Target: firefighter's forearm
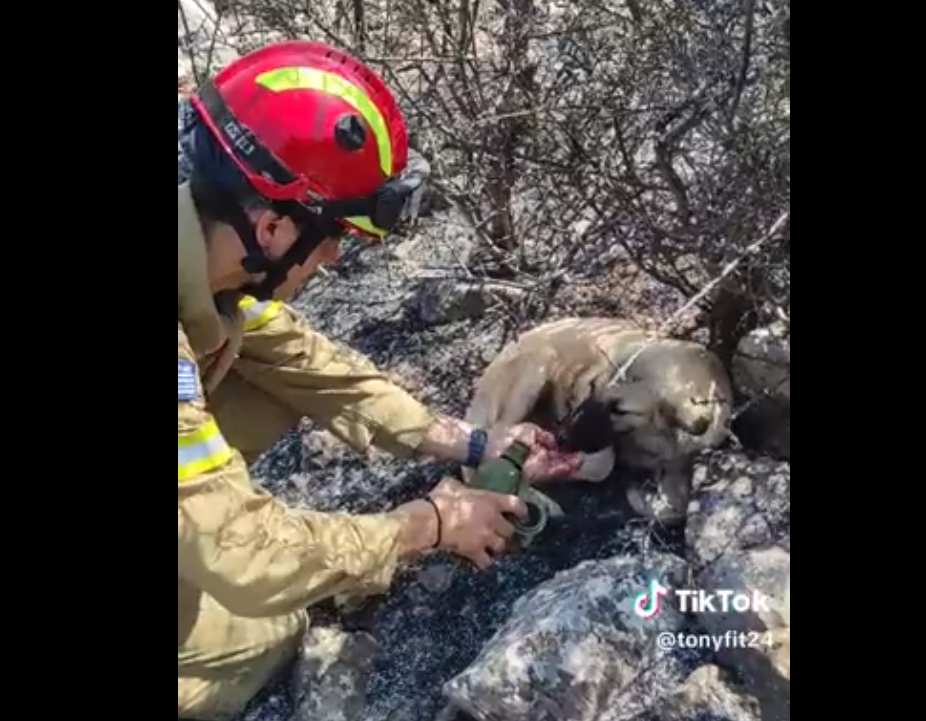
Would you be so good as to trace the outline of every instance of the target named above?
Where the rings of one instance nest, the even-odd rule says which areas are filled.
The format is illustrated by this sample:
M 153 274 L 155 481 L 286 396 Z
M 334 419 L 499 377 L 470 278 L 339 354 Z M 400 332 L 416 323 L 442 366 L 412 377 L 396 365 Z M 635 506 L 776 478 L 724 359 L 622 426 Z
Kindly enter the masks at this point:
M 447 416 L 439 415 L 431 426 L 418 450 L 420 454 L 447 461 L 464 462 L 467 458 L 470 439 L 473 427 L 465 421 Z
M 438 519 L 436 509 L 428 502 L 421 499 L 404 504 L 390 514 L 399 521 L 401 528 L 399 535 L 399 554 L 402 559 L 415 558 L 434 548 L 438 538 Z
M 294 310 L 277 303 L 266 322 L 246 333 L 243 348 L 235 366 L 236 373 L 298 413 L 310 417 L 359 452 L 375 446 L 399 457 L 409 457 L 419 448 L 434 420 L 434 413 L 398 385 L 369 359 L 346 345 L 332 341 L 312 329 Z

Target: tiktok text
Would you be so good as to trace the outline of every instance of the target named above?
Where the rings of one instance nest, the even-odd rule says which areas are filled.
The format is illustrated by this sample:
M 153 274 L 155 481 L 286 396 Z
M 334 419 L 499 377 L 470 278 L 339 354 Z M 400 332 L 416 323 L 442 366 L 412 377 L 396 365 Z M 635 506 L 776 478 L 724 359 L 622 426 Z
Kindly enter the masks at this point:
M 657 635 L 657 645 L 660 650 L 665 651 L 677 649 L 709 649 L 717 652 L 724 649 L 758 649 L 770 647 L 772 643 L 770 632 L 743 632 L 727 631 L 721 634 L 716 634 L 681 632 L 663 632 Z

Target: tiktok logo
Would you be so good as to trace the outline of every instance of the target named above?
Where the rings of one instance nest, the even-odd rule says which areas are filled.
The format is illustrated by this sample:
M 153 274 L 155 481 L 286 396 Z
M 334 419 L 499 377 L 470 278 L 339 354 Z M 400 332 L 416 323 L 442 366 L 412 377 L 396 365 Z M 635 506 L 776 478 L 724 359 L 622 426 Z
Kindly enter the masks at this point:
M 668 595 L 669 589 L 655 580 L 651 580 L 649 586 L 649 590 L 636 597 L 634 604 L 634 610 L 637 615 L 644 619 L 651 619 L 658 615 L 661 609 L 661 600 Z

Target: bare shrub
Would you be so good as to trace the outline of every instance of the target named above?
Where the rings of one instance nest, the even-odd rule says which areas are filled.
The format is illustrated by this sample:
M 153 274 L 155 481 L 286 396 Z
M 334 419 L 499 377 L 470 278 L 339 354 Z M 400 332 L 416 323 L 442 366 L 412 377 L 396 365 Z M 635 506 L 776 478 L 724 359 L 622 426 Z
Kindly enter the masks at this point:
M 549 294 L 566 281 L 608 272 L 616 263 L 630 260 L 655 279 L 698 301 L 713 347 L 727 359 L 743 333 L 774 317 L 790 317 L 790 0 L 558 0 L 376 0 L 370 1 L 222 0 L 220 25 L 242 52 L 270 39 L 306 37 L 330 42 L 356 53 L 382 72 L 401 99 L 417 147 L 433 161 L 436 189 L 469 218 L 481 244 L 470 260 L 471 271 L 499 277 L 530 276 Z M 784 212 L 789 214 L 775 234 L 767 234 Z M 707 295 L 698 292 L 723 274 Z M 722 272 L 736 258 L 742 258 L 731 273 Z

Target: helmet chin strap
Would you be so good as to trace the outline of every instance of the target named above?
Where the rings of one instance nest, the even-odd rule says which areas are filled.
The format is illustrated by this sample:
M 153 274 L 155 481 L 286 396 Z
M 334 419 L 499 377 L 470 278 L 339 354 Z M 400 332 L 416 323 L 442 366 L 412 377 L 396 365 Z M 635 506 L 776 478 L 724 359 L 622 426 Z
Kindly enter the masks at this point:
M 241 206 L 235 202 L 233 209 L 229 208 L 230 222 L 246 250 L 246 254 L 241 263 L 242 268 L 250 275 L 264 274 L 265 276 L 260 282 L 243 284 L 240 289 L 244 293 L 252 296 L 259 300 L 270 300 L 276 291 L 286 280 L 288 275 L 293 268 L 302 265 L 309 257 L 331 234 L 309 220 L 300 223 L 300 215 L 294 203 L 275 203 L 275 210 L 282 216 L 289 216 L 301 230 L 294 243 L 279 259 L 273 260 L 267 256 L 257 241 L 255 226 Z
M 308 212 L 296 201 L 273 202 L 273 209 L 277 214 L 291 218 L 299 230 L 299 234 L 293 244 L 281 258 L 275 260 L 268 257 L 257 241 L 255 225 L 235 195 L 226 189 L 213 186 L 200 176 L 194 174 L 192 185 L 194 197 L 203 200 L 209 198 L 222 210 L 222 214 L 235 231 L 247 253 L 241 262 L 242 269 L 250 275 L 265 274 L 260 282 L 243 284 L 239 290 L 260 300 L 270 300 L 294 267 L 302 265 L 317 248 L 328 238 L 338 237 L 343 234 L 343 228 L 333 220 L 323 220 Z

